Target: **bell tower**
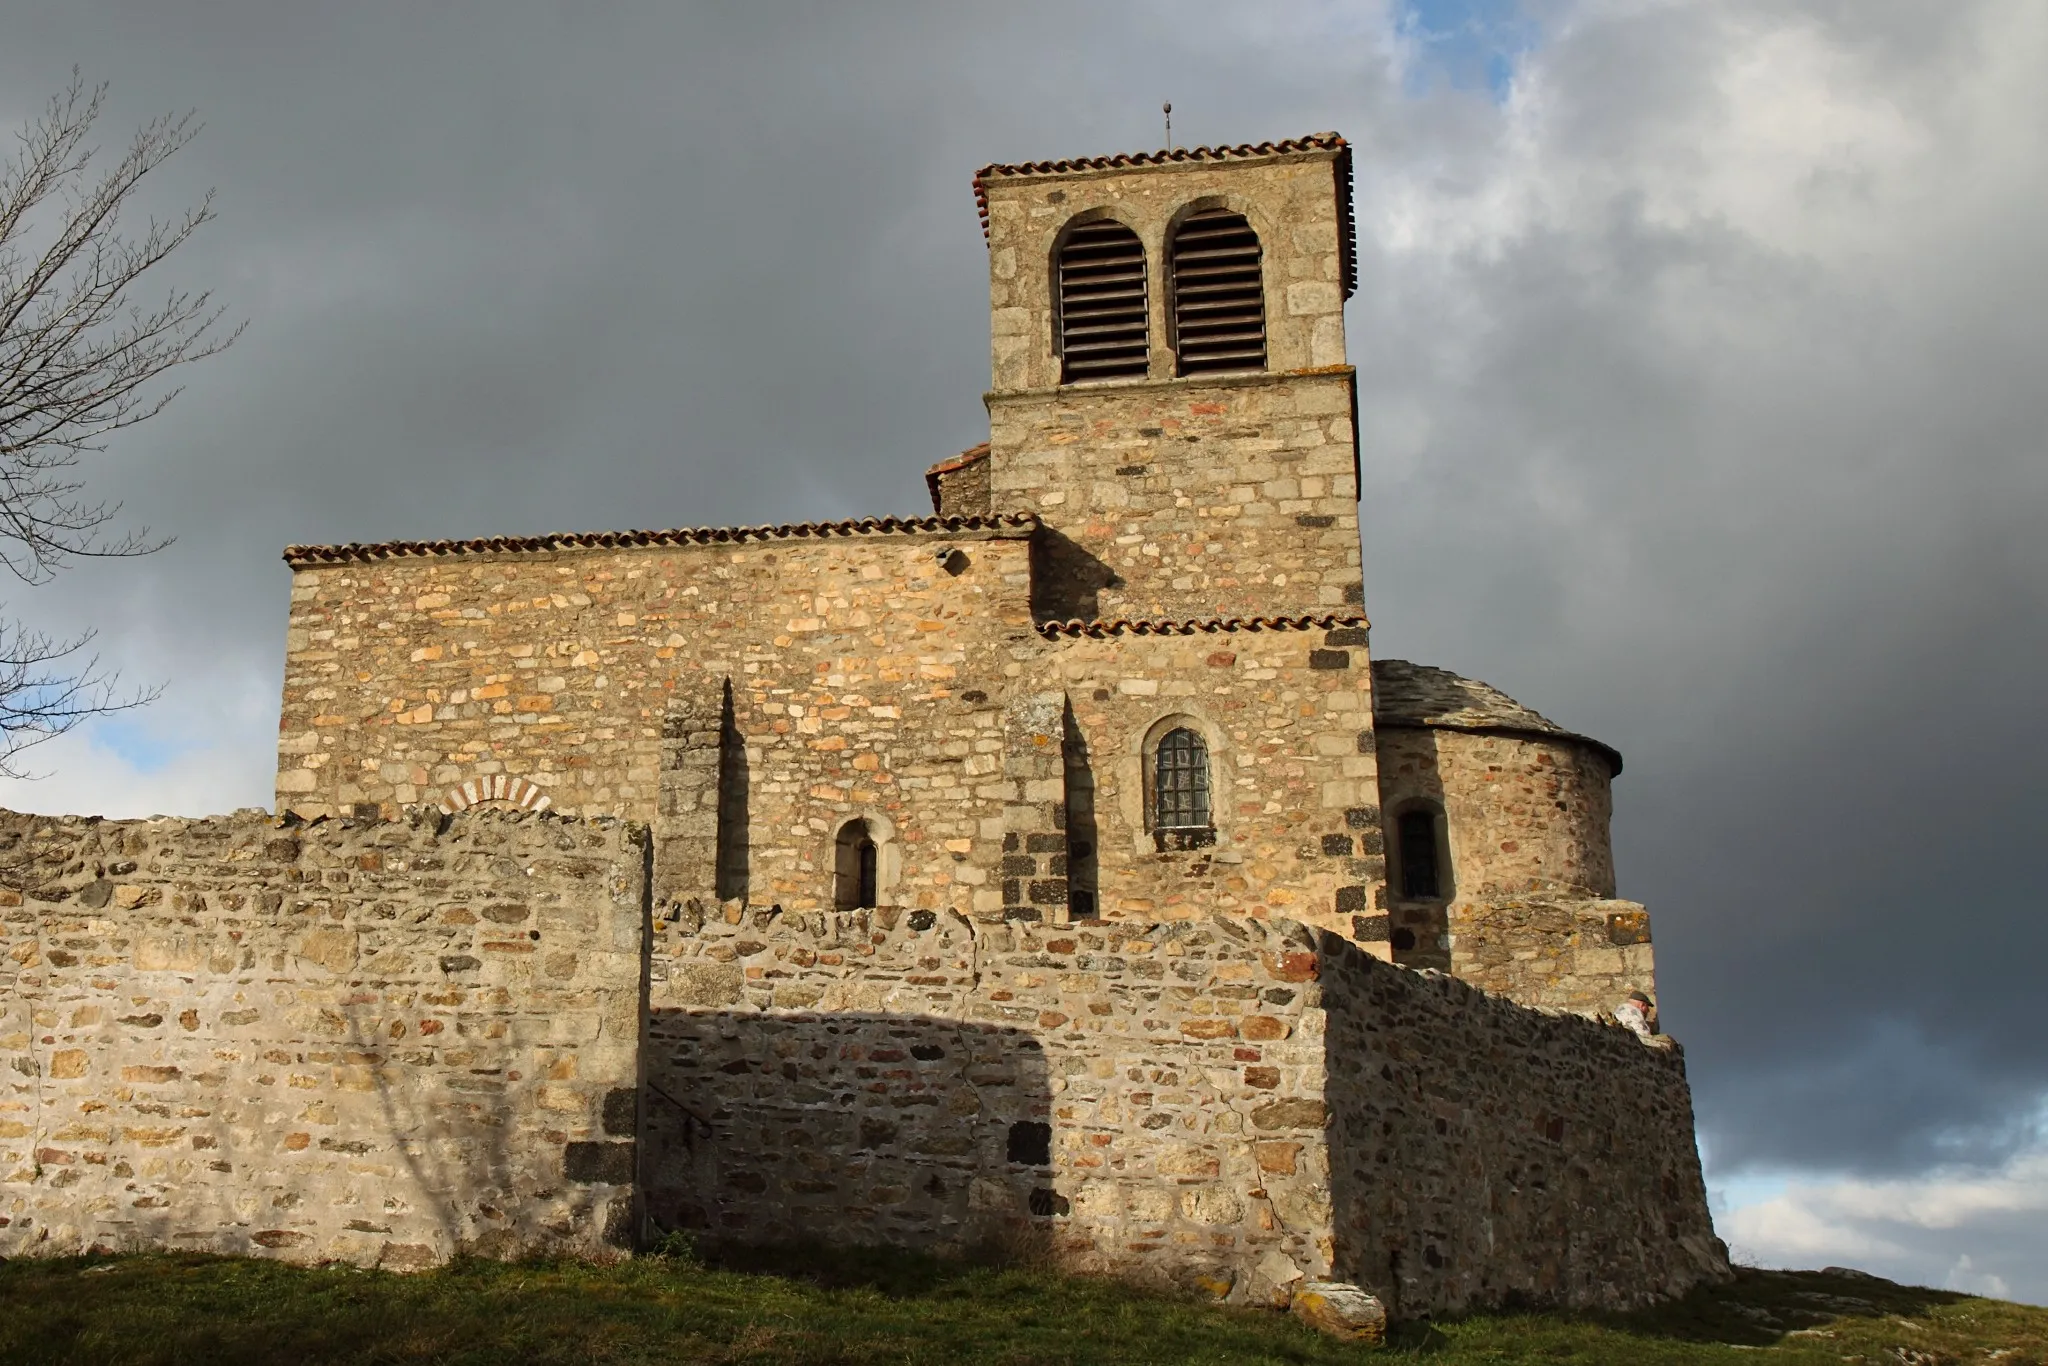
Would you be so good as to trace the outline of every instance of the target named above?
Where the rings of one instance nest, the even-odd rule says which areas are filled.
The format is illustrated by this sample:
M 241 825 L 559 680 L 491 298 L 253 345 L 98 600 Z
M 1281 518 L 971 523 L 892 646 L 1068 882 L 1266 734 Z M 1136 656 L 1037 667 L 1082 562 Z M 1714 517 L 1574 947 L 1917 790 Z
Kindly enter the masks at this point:
M 1035 568 L 1034 609 L 1039 618 L 1197 619 L 1357 612 L 1361 600 L 1354 375 L 1346 360 L 1342 306 L 1355 286 L 1350 147 L 1329 132 L 1283 142 L 987 167 L 975 178 L 990 252 L 992 373 L 988 470 L 992 511 L 1037 513 L 1046 527 Z

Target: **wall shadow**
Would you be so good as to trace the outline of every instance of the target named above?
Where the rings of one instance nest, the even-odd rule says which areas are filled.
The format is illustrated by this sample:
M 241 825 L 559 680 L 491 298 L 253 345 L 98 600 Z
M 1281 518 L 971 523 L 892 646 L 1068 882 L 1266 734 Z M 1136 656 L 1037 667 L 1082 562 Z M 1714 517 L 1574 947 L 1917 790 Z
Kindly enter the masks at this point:
M 1069 699 L 1064 709 L 1062 746 L 1064 790 L 1063 826 L 1066 839 L 1065 867 L 1053 870 L 1067 879 L 1069 918 L 1077 921 L 1099 917 L 1098 838 L 1096 815 L 1096 784 L 1088 743 L 1078 724 Z
M 729 678 L 724 681 L 720 721 L 717 784 L 715 894 L 721 901 L 747 897 L 750 874 L 750 769 L 743 736 L 736 722 L 733 685 Z
M 647 1027 L 647 1093 L 642 1108 L 643 1197 L 652 1232 L 690 1231 L 708 1248 L 804 1243 L 1023 1256 L 1045 1246 L 1066 1202 L 1054 1192 L 1049 1078 L 1041 1044 L 1025 1031 L 960 1020 L 880 1013 L 771 1014 L 668 1009 L 651 1011 Z
M 1100 614 L 1099 600 L 1102 589 L 1120 586 L 1121 581 L 1109 565 L 1074 541 L 1051 527 L 1041 527 L 1034 533 L 1031 543 L 1031 608 L 1035 622 L 1096 619 Z
M 1385 894 L 1384 920 L 1354 928 L 1354 937 L 1390 940 L 1394 961 L 1405 966 L 1450 971 L 1448 907 L 1457 894 L 1457 877 L 1450 844 L 1449 815 L 1442 781 L 1436 733 L 1426 728 L 1386 727 L 1375 732 L 1380 768 L 1381 830 L 1366 832 L 1367 853 L 1381 852 L 1386 859 Z M 1406 895 L 1400 833 L 1400 817 L 1409 812 L 1428 812 L 1434 820 L 1437 895 L 1431 898 Z

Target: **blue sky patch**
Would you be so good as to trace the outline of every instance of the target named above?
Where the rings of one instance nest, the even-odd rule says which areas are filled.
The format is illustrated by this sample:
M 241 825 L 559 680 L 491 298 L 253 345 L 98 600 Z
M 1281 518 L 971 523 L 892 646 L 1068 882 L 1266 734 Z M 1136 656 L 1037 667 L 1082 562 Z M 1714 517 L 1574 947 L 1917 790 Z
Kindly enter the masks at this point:
M 1515 0 L 1397 0 L 1396 21 L 1402 33 L 1416 44 L 1419 56 L 1407 75 L 1410 93 L 1419 93 L 1440 82 L 1456 89 L 1487 89 L 1497 102 L 1504 100 L 1518 62 L 1537 42 L 1537 25 Z

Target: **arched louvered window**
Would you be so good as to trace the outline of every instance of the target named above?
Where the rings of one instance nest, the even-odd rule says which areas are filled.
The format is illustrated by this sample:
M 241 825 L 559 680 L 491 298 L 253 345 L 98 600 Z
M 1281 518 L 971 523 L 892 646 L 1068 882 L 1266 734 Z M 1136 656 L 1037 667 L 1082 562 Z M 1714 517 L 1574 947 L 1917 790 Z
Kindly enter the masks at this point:
M 1209 769 L 1207 747 L 1197 732 L 1184 726 L 1173 729 L 1160 739 L 1154 757 L 1154 827 L 1161 832 L 1208 830 L 1211 826 Z
M 1170 258 L 1173 340 L 1180 374 L 1264 368 L 1266 360 L 1260 242 L 1244 216 L 1223 208 L 1197 212 L 1181 222 L 1171 238 Z
M 1071 229 L 1059 251 L 1057 265 L 1059 344 L 1063 383 L 1097 379 L 1143 378 L 1148 369 L 1146 269 L 1143 246 L 1135 233 L 1121 223 L 1106 219 L 1083 223 Z

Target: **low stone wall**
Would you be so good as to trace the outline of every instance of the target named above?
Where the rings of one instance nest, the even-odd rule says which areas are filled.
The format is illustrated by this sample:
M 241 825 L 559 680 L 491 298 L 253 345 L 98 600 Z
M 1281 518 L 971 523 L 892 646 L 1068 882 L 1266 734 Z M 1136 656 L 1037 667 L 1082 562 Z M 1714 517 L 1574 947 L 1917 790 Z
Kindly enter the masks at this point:
M 1336 1276 L 1372 1290 L 1398 1318 L 1493 1305 L 1514 1299 L 1598 1308 L 1634 1307 L 1730 1275 L 1725 1248 L 1712 1233 L 1681 1050 L 1668 1039 L 1647 1044 L 1623 1028 L 1574 1015 L 1530 1010 L 1445 975 L 1389 967 L 1334 935 L 1320 938 L 1323 996 L 1329 1005 L 1328 1058 Z
M 646 835 L 624 824 L 483 811 L 399 822 L 280 824 L 259 811 L 206 820 L 107 821 L 0 814 L 0 1256 L 149 1246 L 415 1268 L 465 1250 L 494 1256 L 548 1250 L 602 1257 L 630 1227 Z
M 956 1250 L 980 1244 L 1039 1245 L 1070 1267 L 1192 1286 L 1239 1300 L 1273 1298 L 1294 1278 L 1327 1269 L 1329 1210 L 1322 1093 L 1322 1016 L 1311 933 L 1299 924 L 1231 919 L 1149 925 L 976 924 L 948 912 L 743 913 L 736 909 L 657 928 L 652 962 L 646 1197 L 656 1221 L 735 1241 L 810 1239 Z
M 1353 1278 L 1408 1315 L 1527 1297 L 1572 1305 L 1618 1305 L 1677 1293 L 1727 1270 L 1706 1206 L 1683 1067 L 1675 1048 L 1647 1046 L 1619 1027 L 1526 1009 L 1441 976 L 1382 964 L 1345 939 L 1291 922 L 1228 918 L 1141 925 L 982 924 L 946 912 L 748 913 L 732 903 L 657 925 L 652 953 L 645 1178 L 647 1207 L 661 1226 L 698 1229 L 714 1240 L 887 1243 L 947 1250 L 992 1243 L 1041 1247 L 1071 1268 L 1179 1284 L 1241 1302 L 1274 1303 L 1297 1277 Z
M 1456 977 L 1525 1005 L 1587 1014 L 1613 1010 L 1633 990 L 1656 994 L 1649 914 L 1640 903 L 1605 899 L 1584 900 L 1532 897 L 1457 900 L 1448 907 L 1450 969 Z

